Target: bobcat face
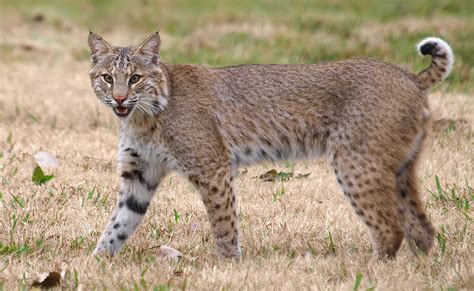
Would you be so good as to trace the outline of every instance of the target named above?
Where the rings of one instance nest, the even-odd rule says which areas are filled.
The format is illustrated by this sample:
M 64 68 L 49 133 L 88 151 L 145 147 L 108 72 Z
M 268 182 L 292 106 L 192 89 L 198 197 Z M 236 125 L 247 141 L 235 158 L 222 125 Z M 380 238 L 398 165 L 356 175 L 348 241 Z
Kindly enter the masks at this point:
M 158 78 L 164 74 L 159 67 L 159 51 L 160 39 L 158 34 L 154 34 L 137 47 L 111 47 L 106 41 L 96 34 L 91 33 L 89 37 L 89 43 L 91 54 L 92 68 L 90 72 L 91 83 L 94 91 L 100 100 L 112 108 L 117 116 L 124 118 L 136 111 L 141 115 L 152 115 L 157 113 L 166 105 L 165 90 L 160 84 L 163 78 Z

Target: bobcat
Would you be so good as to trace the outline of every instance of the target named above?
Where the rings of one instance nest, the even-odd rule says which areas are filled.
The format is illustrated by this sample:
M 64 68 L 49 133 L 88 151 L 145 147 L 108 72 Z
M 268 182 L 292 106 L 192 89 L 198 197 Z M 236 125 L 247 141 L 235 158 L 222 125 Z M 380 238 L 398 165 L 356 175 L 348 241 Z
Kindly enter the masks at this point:
M 205 206 L 220 258 L 241 258 L 237 205 L 233 183 L 237 167 L 264 161 L 279 161 L 323 156 L 327 158 L 345 195 L 361 219 L 368 227 L 377 259 L 394 258 L 405 236 L 414 253 L 429 253 L 436 230 L 425 214 L 420 196 L 416 170 L 430 115 L 426 90 L 448 77 L 453 63 L 453 53 L 448 44 L 439 38 L 427 38 L 418 45 L 419 53 L 433 57 L 430 67 L 416 75 L 391 64 L 366 58 L 316 64 L 276 65 L 246 65 L 218 68 L 212 68 L 195 65 L 177 65 L 161 63 L 159 51 L 161 40 L 157 31 L 136 47 L 116 47 L 109 44 L 100 36 L 91 32 L 88 41 L 91 52 L 92 67 L 90 74 L 92 87 L 98 98 L 111 108 L 119 118 L 121 127 L 118 161 L 121 177 L 117 206 L 93 254 L 116 254 L 142 221 L 155 191 L 168 172 L 177 171 L 187 178 L 199 191 Z

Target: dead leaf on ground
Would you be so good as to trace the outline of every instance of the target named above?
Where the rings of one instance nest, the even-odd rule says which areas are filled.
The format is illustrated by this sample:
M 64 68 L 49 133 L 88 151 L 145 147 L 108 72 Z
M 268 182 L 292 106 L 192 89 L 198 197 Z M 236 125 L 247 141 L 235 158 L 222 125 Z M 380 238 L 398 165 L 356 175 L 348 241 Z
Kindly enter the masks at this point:
M 32 283 L 31 287 L 35 288 L 46 289 L 52 288 L 55 287 L 60 286 L 61 282 L 62 281 L 60 280 L 64 278 L 65 272 L 63 271 L 60 272 L 54 271 L 47 273 L 40 274 L 37 279 Z
M 288 181 L 292 178 L 294 178 L 299 179 L 308 177 L 311 173 L 306 173 L 302 174 L 302 173 L 296 175 L 292 172 L 279 172 L 274 169 L 272 169 L 254 178 L 258 178 L 266 182 L 284 181 Z
M 35 15 L 34 15 L 32 19 L 34 20 L 32 21 L 39 23 L 44 22 L 45 18 L 45 16 L 43 14 L 39 13 Z
M 183 255 L 181 252 L 180 252 L 170 247 L 166 246 L 160 246 L 157 253 L 157 259 L 160 260 L 164 260 L 177 261 L 184 256 Z
M 41 152 L 38 152 L 34 155 L 35 161 L 41 168 L 57 168 L 59 165 L 59 160 L 52 154 L 48 152 L 43 151 L 39 151 Z
M 258 176 L 259 179 L 266 181 L 272 182 L 276 180 L 276 177 L 278 173 L 275 169 L 272 169 Z M 254 178 L 256 178 L 255 176 Z
M 307 178 L 311 173 L 303 173 L 305 174 L 299 173 L 301 174 L 297 174 L 294 178 L 299 179 L 303 178 Z

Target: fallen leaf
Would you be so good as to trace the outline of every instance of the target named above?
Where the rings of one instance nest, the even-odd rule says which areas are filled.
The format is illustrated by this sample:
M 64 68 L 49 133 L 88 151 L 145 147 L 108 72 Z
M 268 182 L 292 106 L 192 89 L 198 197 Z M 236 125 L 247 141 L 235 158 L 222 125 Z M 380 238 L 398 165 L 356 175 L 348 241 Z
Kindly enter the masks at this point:
M 258 178 L 264 181 L 269 182 L 281 181 L 284 182 L 288 181 L 293 178 L 299 179 L 308 177 L 311 173 L 299 174 L 296 175 L 292 172 L 279 172 L 274 169 L 273 169 L 253 178 Z
M 278 174 L 278 172 L 274 169 L 272 169 L 258 176 L 258 178 L 264 181 L 269 182 L 273 182 L 275 181 Z
M 38 279 L 37 279 L 32 283 L 31 287 L 35 287 L 43 289 L 47 289 L 55 287 L 60 285 L 61 284 L 61 280 L 64 276 L 65 272 L 60 272 L 52 271 L 54 272 L 44 273 L 38 276 Z
M 311 173 L 306 173 L 304 174 L 298 174 L 293 178 L 299 179 L 303 178 L 307 178 Z
M 174 271 L 173 275 L 179 277 L 183 276 L 184 274 L 184 272 L 182 271 Z
M 41 152 L 37 152 L 34 156 L 36 162 L 40 167 L 45 168 L 57 168 L 59 165 L 59 161 L 55 156 L 50 153 L 42 151 Z
M 22 50 L 29 51 L 33 51 L 35 48 L 35 46 L 31 44 L 27 43 L 22 43 L 17 46 Z
M 39 23 L 44 21 L 45 20 L 45 16 L 42 14 L 39 13 L 33 16 L 33 21 Z
M 160 246 L 157 253 L 157 259 L 160 260 L 165 260 L 178 261 L 183 255 L 182 253 L 170 247 L 166 246 Z

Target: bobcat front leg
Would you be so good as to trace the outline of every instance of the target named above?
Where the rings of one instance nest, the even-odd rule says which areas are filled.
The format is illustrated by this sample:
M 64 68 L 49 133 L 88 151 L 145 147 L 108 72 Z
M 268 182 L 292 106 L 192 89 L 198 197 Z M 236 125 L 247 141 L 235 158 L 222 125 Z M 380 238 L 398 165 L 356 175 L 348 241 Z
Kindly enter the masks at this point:
M 121 248 L 127 239 L 131 236 L 143 219 L 150 202 L 160 182 L 167 172 L 165 167 L 158 162 L 151 162 L 153 159 L 149 157 L 141 157 L 140 153 L 135 149 L 130 147 L 122 148 L 119 156 L 119 160 L 121 171 L 121 184 L 116 208 L 113 213 L 110 221 L 106 227 L 100 238 L 93 254 L 96 255 L 102 254 L 115 255 Z

